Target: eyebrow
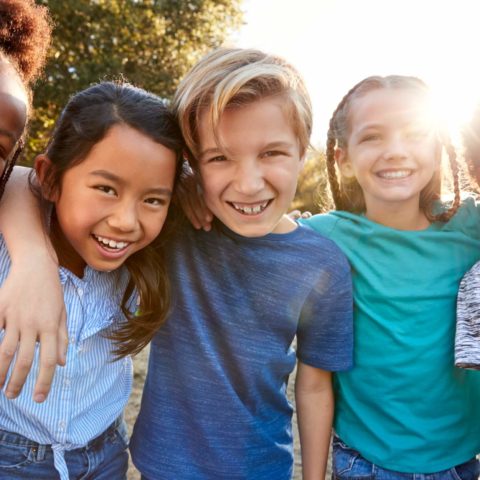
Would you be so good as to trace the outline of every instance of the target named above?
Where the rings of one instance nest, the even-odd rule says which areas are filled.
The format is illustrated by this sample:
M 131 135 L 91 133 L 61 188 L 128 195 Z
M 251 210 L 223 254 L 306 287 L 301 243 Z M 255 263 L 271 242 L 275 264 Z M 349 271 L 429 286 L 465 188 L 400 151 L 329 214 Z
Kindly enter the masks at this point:
M 200 152 L 199 157 L 202 158 L 207 155 L 210 155 L 216 153 L 222 153 L 221 149 L 217 147 L 211 147 L 213 148 L 208 148 L 205 150 Z
M 273 148 L 288 148 L 293 147 L 295 146 L 291 143 L 286 141 L 275 141 L 264 145 L 261 149 L 261 150 L 265 150 Z M 218 153 L 223 154 L 223 151 L 218 147 L 211 147 L 213 148 L 208 148 L 200 153 L 200 158 L 202 158 L 207 155 L 216 154 Z
M 126 182 L 118 176 L 109 171 L 103 170 L 97 170 L 90 172 L 90 175 L 96 176 L 124 185 Z M 153 194 L 164 195 L 170 197 L 172 196 L 172 191 L 168 188 L 159 187 L 157 188 L 148 189 L 146 193 Z
M 16 135 L 10 131 L 0 128 L 0 134 L 9 138 L 13 141 L 13 143 L 17 142 L 18 139 Z

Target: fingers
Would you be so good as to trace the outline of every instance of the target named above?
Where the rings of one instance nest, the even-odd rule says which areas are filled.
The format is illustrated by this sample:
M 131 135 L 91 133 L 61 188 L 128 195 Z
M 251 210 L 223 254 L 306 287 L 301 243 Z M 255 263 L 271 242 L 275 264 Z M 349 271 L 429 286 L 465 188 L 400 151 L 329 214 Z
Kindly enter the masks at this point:
M 66 313 L 64 308 L 59 325 L 58 336 L 58 341 L 57 345 L 58 349 L 57 356 L 57 363 L 61 366 L 65 366 L 68 346 L 68 335 L 66 319 Z
M 19 395 L 21 391 L 31 367 L 34 356 L 36 343 L 36 339 L 34 335 L 27 334 L 21 338 L 14 366 L 10 378 L 6 387 L 5 394 L 10 399 L 15 398 Z M 14 345 L 11 343 L 10 347 Z
M 34 390 L 33 397 L 36 402 L 43 402 L 46 398 L 50 390 L 54 375 L 58 359 L 57 352 L 58 334 L 44 334 L 40 339 L 40 349 L 38 375 Z
M 1 390 L 4 386 L 7 374 L 14 358 L 18 343 L 18 331 L 13 328 L 5 332 L 5 335 L 1 342 L 0 347 L 0 388 Z
M 186 216 L 192 224 L 193 227 L 198 230 L 201 229 L 208 231 L 211 229 L 211 225 L 213 218 L 213 216 L 209 209 L 206 206 L 201 198 L 196 198 L 196 204 L 194 205 L 189 201 L 185 201 L 182 206 L 183 209 Z
M 288 213 L 288 215 L 292 220 L 296 220 L 300 218 L 308 218 L 312 217 L 312 213 L 308 211 L 301 212 L 301 211 L 297 209 Z
M 297 209 L 298 210 L 294 210 L 288 213 L 288 215 L 291 219 L 295 220 L 301 217 L 301 211 Z

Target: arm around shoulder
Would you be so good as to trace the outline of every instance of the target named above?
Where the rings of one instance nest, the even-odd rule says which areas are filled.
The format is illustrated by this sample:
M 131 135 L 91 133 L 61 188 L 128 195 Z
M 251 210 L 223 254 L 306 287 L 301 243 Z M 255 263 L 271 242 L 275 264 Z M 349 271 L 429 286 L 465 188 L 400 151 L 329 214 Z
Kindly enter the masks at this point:
M 15 167 L 0 204 L 0 228 L 6 243 L 11 259 L 11 269 L 5 282 L 0 289 L 0 326 L 5 328 L 5 336 L 0 347 L 0 388 L 4 384 L 7 372 L 16 351 L 17 353 L 15 365 L 6 390 L 6 395 L 11 398 L 18 396 L 30 370 L 35 349 L 35 341 L 40 340 L 40 366 L 34 396 L 37 401 L 43 401 L 48 393 L 57 363 L 65 364 L 66 347 L 67 341 L 63 292 L 59 280 L 57 258 L 47 236 L 44 231 L 40 208 L 28 185 L 28 177 L 30 170 L 22 167 Z

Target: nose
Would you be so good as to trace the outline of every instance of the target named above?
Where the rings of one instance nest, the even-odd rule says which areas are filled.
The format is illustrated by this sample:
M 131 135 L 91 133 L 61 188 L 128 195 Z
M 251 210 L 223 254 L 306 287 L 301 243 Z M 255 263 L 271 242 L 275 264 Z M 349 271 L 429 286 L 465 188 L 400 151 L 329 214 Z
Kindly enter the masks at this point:
M 235 173 L 234 186 L 237 191 L 243 195 L 252 196 L 256 194 L 264 188 L 265 184 L 263 170 L 256 160 L 250 161 L 245 161 L 241 160 L 238 163 Z
M 136 206 L 135 202 L 120 202 L 114 209 L 110 214 L 108 218 L 108 223 L 111 228 L 117 230 L 121 232 L 130 232 L 135 231 L 138 227 L 138 215 Z
M 385 149 L 384 156 L 388 159 L 392 159 L 405 158 L 408 154 L 408 150 L 406 142 L 404 138 L 399 134 L 395 135 L 392 135 L 388 140 L 386 144 Z

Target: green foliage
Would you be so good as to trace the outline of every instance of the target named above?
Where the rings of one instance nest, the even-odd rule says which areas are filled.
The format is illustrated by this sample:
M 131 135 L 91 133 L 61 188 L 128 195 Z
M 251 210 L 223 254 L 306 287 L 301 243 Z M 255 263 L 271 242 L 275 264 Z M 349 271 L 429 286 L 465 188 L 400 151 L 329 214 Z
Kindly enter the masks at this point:
M 230 33 L 241 26 L 242 21 L 241 0 L 38 0 L 48 7 L 55 23 L 53 43 L 43 81 L 36 86 L 34 94 L 34 117 L 31 123 L 30 137 L 26 158 L 30 159 L 44 148 L 49 132 L 56 118 L 71 94 L 100 80 L 122 78 L 166 98 L 171 97 L 179 81 L 195 62 L 208 51 L 221 45 Z
M 333 204 L 329 192 L 326 164 L 326 158 L 324 152 L 314 151 L 308 155 L 305 165 L 299 177 L 297 193 L 292 204 L 292 210 L 299 210 L 302 212 L 308 211 L 313 214 L 327 212 L 333 208 Z

